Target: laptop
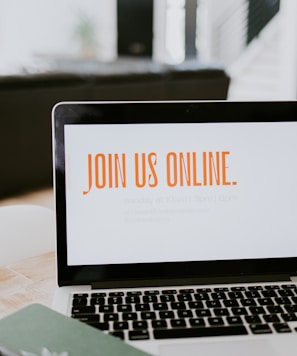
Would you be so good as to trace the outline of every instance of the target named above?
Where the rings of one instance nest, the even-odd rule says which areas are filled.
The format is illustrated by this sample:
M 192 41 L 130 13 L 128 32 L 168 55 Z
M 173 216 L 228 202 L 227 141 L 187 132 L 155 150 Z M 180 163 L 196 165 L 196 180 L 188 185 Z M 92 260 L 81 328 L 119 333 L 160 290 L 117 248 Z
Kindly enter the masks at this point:
M 57 265 L 58 285 L 53 306 L 55 310 L 86 323 L 153 355 L 295 355 L 297 348 L 297 286 L 295 277 L 297 267 L 297 103 L 293 101 L 268 102 L 194 101 L 166 102 L 62 102 L 53 107 L 53 149 L 57 236 Z

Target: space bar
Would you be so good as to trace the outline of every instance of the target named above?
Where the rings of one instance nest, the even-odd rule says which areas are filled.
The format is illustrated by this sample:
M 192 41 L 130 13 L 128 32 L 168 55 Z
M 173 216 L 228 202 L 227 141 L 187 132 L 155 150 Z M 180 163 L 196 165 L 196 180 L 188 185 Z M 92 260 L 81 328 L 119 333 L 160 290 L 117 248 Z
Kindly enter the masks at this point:
M 239 326 L 213 327 L 200 328 L 168 329 L 158 329 L 154 330 L 154 335 L 155 339 L 181 338 L 198 337 L 224 336 L 233 335 L 243 335 L 248 334 L 246 328 L 242 325 L 237 325 Z

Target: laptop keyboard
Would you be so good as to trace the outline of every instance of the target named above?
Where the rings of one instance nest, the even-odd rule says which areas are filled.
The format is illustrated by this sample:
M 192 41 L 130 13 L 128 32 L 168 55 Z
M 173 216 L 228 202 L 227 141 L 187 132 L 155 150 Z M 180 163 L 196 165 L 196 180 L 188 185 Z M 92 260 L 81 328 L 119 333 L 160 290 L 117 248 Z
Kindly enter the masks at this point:
M 264 285 L 247 285 L 228 287 L 221 286 L 213 288 L 201 288 L 192 286 L 187 288 L 166 288 L 108 291 L 94 291 L 73 294 L 71 312 L 72 317 L 124 340 L 138 340 L 217 336 L 280 333 L 297 332 L 297 288 L 295 284 L 266 284 Z

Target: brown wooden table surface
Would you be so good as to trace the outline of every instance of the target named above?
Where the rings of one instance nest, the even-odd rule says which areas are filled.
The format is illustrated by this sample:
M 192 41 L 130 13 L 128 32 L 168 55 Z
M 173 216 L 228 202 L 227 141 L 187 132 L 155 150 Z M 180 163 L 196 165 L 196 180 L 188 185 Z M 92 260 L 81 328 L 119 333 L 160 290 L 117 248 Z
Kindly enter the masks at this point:
M 55 252 L 51 252 L 20 261 L 7 266 L 0 266 L 0 319 L 12 313 L 29 304 L 38 303 L 51 307 L 53 299 L 54 292 L 56 285 L 56 277 Z

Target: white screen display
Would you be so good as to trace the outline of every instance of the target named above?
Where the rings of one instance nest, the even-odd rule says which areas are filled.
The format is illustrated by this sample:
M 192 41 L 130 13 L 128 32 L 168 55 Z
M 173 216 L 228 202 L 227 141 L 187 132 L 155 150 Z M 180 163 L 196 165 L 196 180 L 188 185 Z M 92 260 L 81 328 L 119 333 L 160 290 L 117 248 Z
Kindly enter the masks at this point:
M 147 124 L 107 125 L 65 125 L 65 161 L 67 217 L 67 251 L 68 265 L 88 265 L 241 259 L 286 257 L 297 256 L 297 122 L 273 123 Z

